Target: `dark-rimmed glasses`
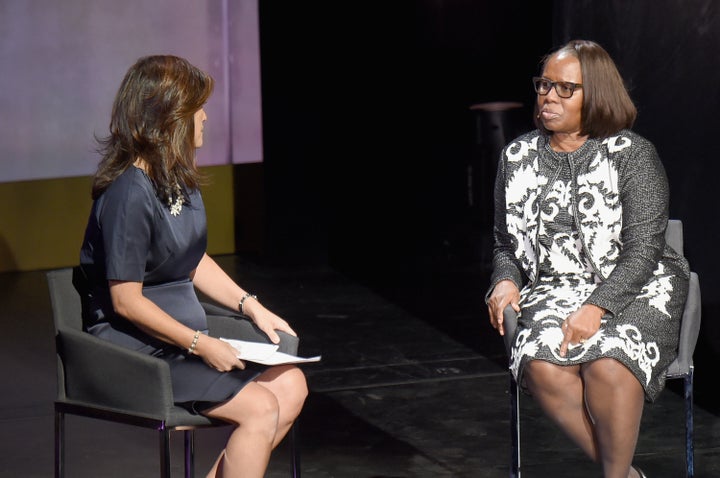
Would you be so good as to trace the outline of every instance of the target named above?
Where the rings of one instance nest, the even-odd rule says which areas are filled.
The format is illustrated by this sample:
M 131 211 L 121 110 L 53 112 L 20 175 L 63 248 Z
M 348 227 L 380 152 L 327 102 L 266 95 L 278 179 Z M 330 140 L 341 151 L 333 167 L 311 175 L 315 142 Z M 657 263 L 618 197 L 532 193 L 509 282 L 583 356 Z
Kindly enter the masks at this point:
M 541 77 L 533 77 L 532 80 L 536 93 L 540 95 L 547 95 L 554 86 L 557 95 L 561 98 L 571 98 L 575 90 L 582 87 L 582 84 L 570 82 L 557 82 Z

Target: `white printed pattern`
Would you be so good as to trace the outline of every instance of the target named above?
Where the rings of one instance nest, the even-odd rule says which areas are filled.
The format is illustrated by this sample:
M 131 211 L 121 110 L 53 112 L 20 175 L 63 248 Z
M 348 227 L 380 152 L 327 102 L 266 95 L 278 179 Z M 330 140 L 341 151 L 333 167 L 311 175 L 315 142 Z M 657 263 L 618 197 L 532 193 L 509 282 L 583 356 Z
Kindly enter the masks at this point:
M 523 308 L 544 302 L 532 320 L 542 322 L 543 326 L 533 339 L 531 329 L 521 329 L 514 345 L 510 367 L 516 377 L 523 357 L 543 357 L 549 353 L 557 363 L 581 363 L 593 347 L 598 347 L 604 356 L 616 349 L 635 362 L 642 373 L 646 384 L 650 382 L 653 367 L 658 363 L 660 351 L 656 343 L 643 341 L 641 332 L 636 326 L 628 324 L 617 325 L 612 333 L 606 329 L 606 320 L 602 323 L 599 331 L 585 343 L 571 346 L 566 358 L 558 355 L 563 336 L 560 326 L 565 317 L 578 308 L 597 286 L 580 258 L 581 245 L 579 238 L 568 234 L 559 234 L 553 238 L 550 250 L 540 247 L 540 261 L 545 263 L 549 258 L 556 277 L 553 283 L 541 279 L 529 298 L 530 286 L 523 290 Z M 510 175 L 506 195 L 508 231 L 519 238 L 516 254 L 533 282 L 538 262 L 535 252 L 538 236 L 547 234 L 543 224 L 552 221 L 562 209 L 574 216 L 572 184 L 556 181 L 546 196 L 541 215 L 538 203 L 549 178 L 538 173 L 537 153 L 533 160 L 519 166 Z M 577 176 L 577 206 L 586 247 L 601 273 L 606 276 L 612 271 L 620 251 L 621 210 L 618 192 L 618 173 L 607 156 L 597 153 L 586 172 Z M 659 264 L 654 280 L 644 287 L 640 298 L 646 298 L 650 306 L 669 316 L 667 309 L 672 289 L 669 277 L 663 275 L 663 267 Z M 508 149 L 507 157 L 510 163 L 521 162 L 532 151 L 537 151 L 537 137 L 530 142 L 519 142 L 516 147 Z M 613 137 L 605 141 L 609 152 L 620 151 L 630 145 L 630 139 Z M 567 273 L 576 278 L 570 282 Z

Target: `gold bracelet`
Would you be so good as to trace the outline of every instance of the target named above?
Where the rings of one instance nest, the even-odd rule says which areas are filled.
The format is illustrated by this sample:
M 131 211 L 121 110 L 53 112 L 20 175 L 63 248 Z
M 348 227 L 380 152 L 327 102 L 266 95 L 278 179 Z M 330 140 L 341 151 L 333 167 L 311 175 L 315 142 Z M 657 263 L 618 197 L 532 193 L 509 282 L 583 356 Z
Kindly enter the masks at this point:
M 248 298 L 252 298 L 256 300 L 257 300 L 257 296 L 249 293 L 247 293 L 240 299 L 239 304 L 239 310 L 241 314 L 245 315 L 244 310 L 244 303 Z
M 198 342 L 199 337 L 201 333 L 200 330 L 197 330 L 194 335 L 193 340 L 189 348 L 188 349 L 188 353 L 190 354 L 194 354 L 195 349 Z

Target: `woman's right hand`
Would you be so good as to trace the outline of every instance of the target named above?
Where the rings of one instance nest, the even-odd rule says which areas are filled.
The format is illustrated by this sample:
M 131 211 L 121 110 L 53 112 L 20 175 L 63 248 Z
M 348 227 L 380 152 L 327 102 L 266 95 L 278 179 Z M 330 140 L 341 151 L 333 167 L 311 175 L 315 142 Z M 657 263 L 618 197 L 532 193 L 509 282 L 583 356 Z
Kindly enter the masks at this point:
M 201 334 L 197 343 L 194 353 L 202 358 L 207 365 L 221 372 L 227 372 L 235 368 L 244 369 L 246 363 L 237 357 L 238 352 L 232 345 L 220 339 L 203 334 Z
M 504 328 L 503 326 L 504 318 L 503 311 L 509 303 L 516 312 L 520 312 L 519 302 L 520 296 L 518 288 L 512 280 L 502 280 L 496 284 L 487 302 L 490 321 L 492 326 L 496 329 L 501 336 L 504 335 Z

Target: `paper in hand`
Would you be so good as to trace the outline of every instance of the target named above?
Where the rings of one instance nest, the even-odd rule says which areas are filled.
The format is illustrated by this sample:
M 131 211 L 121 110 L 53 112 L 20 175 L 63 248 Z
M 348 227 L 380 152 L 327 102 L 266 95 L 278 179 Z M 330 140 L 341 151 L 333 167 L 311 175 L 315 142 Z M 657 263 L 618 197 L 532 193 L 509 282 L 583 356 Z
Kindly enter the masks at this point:
M 235 339 L 220 338 L 224 341 L 232 345 L 238 352 L 238 358 L 244 360 L 266 365 L 274 365 L 300 363 L 315 362 L 321 361 L 321 356 L 308 357 L 299 357 L 277 351 L 278 345 L 246 341 Z

